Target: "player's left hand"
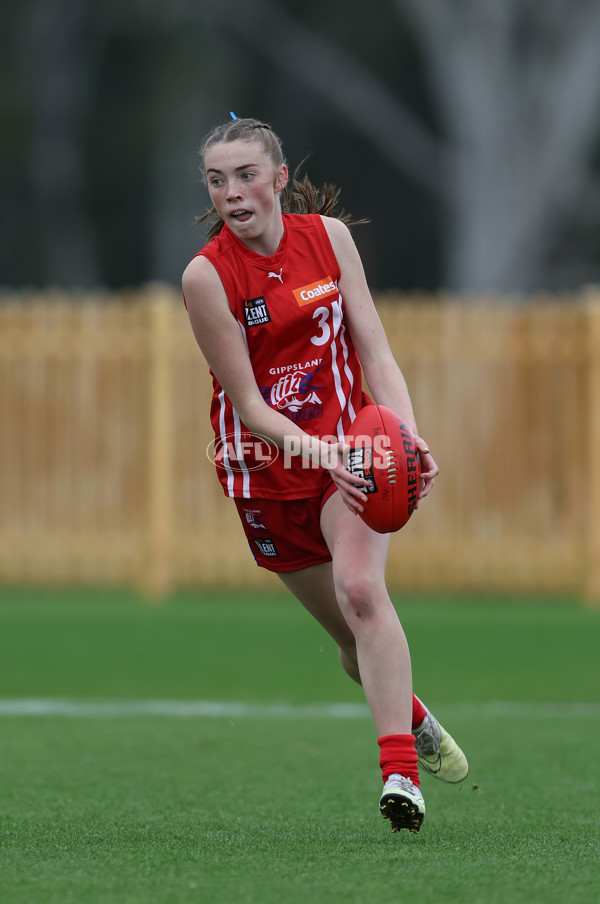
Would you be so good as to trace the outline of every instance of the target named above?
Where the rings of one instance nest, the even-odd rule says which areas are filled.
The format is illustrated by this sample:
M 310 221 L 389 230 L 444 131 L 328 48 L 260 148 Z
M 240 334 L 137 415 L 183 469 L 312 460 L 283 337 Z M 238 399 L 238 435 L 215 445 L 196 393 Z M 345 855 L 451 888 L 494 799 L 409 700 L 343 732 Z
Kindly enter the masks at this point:
M 439 473 L 439 469 L 430 451 L 427 442 L 422 438 L 416 435 L 415 444 L 419 455 L 421 466 L 421 483 L 419 499 L 425 498 L 433 488 L 435 479 Z

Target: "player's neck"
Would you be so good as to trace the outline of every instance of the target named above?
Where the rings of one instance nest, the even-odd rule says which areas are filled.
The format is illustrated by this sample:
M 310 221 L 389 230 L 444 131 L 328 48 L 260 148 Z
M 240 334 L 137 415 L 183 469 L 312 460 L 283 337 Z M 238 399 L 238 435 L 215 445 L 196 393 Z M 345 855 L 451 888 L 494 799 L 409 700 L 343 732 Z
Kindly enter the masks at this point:
M 279 248 L 284 234 L 284 227 L 282 215 L 279 213 L 269 224 L 266 230 L 258 236 L 252 238 L 242 239 L 243 243 L 253 252 L 262 256 L 271 256 L 275 254 Z

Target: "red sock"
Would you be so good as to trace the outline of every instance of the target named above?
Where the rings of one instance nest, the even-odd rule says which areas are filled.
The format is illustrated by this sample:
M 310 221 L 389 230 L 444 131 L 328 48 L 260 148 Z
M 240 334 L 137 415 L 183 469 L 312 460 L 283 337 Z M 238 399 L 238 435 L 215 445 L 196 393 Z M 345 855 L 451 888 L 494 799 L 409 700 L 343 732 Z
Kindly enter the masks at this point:
M 413 694 L 412 725 L 413 729 L 421 725 L 427 713 L 426 708 L 417 696 Z
M 380 748 L 380 764 L 384 784 L 392 773 L 398 773 L 410 779 L 419 788 L 418 761 L 414 743 L 416 738 L 411 734 L 395 734 L 378 737 L 378 744 Z

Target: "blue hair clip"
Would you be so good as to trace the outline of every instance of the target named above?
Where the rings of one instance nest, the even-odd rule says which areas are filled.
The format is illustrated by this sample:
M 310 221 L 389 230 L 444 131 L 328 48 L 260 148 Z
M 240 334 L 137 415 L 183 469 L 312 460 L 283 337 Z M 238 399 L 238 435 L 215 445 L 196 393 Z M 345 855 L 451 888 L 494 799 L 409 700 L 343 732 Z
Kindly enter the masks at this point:
M 230 111 L 230 115 L 232 120 L 237 120 L 238 118 L 234 113 Z

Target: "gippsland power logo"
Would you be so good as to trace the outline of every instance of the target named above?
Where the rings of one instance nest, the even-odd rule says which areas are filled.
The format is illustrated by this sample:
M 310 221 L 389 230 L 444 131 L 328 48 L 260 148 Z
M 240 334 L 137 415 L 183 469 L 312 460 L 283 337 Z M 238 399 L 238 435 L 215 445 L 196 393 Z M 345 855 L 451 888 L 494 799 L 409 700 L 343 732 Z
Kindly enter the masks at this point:
M 244 433 L 229 433 L 212 441 L 208 446 L 206 452 L 209 459 L 216 467 L 238 472 L 255 471 L 269 467 L 279 456 L 280 449 L 267 438 L 258 434 Z

